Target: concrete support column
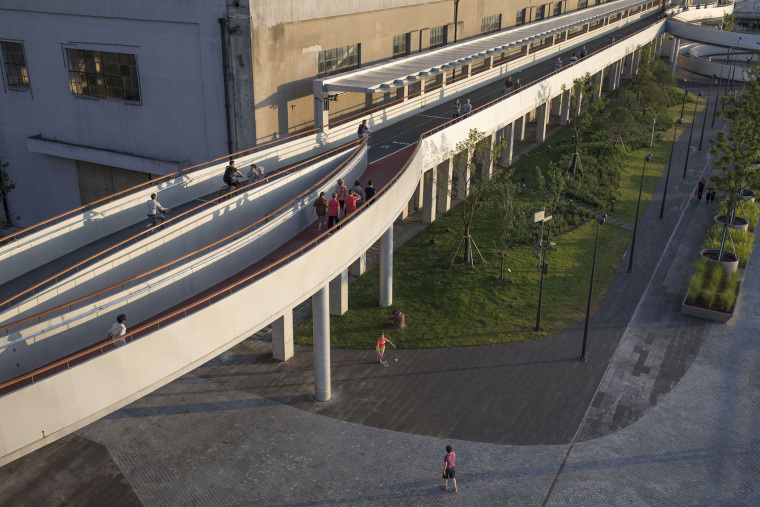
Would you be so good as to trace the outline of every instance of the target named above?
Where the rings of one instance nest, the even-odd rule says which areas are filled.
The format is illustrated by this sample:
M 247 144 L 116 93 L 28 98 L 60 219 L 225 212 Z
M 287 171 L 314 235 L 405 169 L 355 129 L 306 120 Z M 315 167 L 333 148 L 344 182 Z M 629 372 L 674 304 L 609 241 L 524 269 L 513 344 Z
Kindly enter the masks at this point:
M 600 71 L 592 76 L 592 82 L 595 86 L 595 91 L 594 89 L 592 100 L 596 100 L 600 98 L 602 93 L 603 77 L 604 71 Z
M 617 81 L 619 74 L 619 70 L 618 66 L 619 62 L 615 61 L 608 68 L 608 91 L 610 92 L 614 91 L 617 87 Z
M 455 158 L 455 170 L 457 181 L 457 199 L 465 199 L 469 194 L 470 166 L 469 168 L 470 161 L 469 154 L 464 154 L 460 153 Z
M 422 182 L 424 186 L 423 205 L 423 222 L 429 224 L 433 222 L 436 218 L 437 205 L 436 201 L 437 195 L 437 168 L 433 168 L 425 172 L 422 177 Z
M 418 210 L 423 208 L 423 183 L 421 179 L 416 188 L 412 198 L 412 206 L 414 210 Z M 411 212 L 411 206 L 410 209 Z
M 340 316 L 346 313 L 348 309 L 348 270 L 344 270 L 329 282 L 329 310 L 331 315 Z
M 506 142 L 504 147 L 501 153 L 501 160 L 503 165 L 511 166 L 512 162 L 514 146 L 514 122 L 504 127 L 504 138 Z
M 615 87 L 616 89 L 620 87 L 621 81 L 621 76 L 623 69 L 623 62 L 622 60 L 617 62 L 615 74 Z
M 550 107 L 549 102 L 546 102 L 537 108 L 537 119 L 536 142 L 539 143 L 543 143 L 546 139 L 546 129 L 549 119 L 549 113 Z
M 452 157 L 437 166 L 438 173 L 437 178 L 437 191 L 436 206 L 438 211 L 444 213 L 448 211 L 451 207 L 451 193 L 453 174 L 454 163 Z
M 366 251 L 355 261 L 349 266 L 348 271 L 350 276 L 358 277 L 364 274 L 366 270 Z
M 676 70 L 678 53 L 680 48 L 680 39 L 674 38 L 672 49 L 671 57 L 672 67 L 671 72 L 674 76 Z
M 526 118 L 527 117 L 523 116 L 515 121 L 516 129 L 515 136 L 518 141 L 524 141 L 525 137 Z
M 564 126 L 569 124 L 569 114 L 570 96 L 571 90 L 566 90 L 562 92 L 561 101 L 560 125 Z
M 380 239 L 380 266 L 379 268 L 380 274 L 379 287 L 380 285 L 379 304 L 380 307 L 389 307 L 392 303 L 393 271 L 393 226 L 391 225 L 383 234 Z
M 313 344 L 315 387 L 315 399 L 318 401 L 328 401 L 331 397 L 330 346 L 330 337 L 329 294 L 329 287 L 325 285 L 315 293 L 312 297 L 313 331 Z
M 637 56 L 635 50 L 630 56 L 630 60 L 627 71 L 627 79 L 631 79 L 632 77 L 636 72 L 636 60 Z
M 281 361 L 286 361 L 294 356 L 293 333 L 293 322 L 292 309 L 288 309 L 285 313 L 272 323 L 272 346 L 274 359 Z
M 577 98 L 576 110 L 574 112 L 576 118 L 580 116 L 581 112 L 582 103 L 583 97 L 582 91 L 579 91 L 579 95 Z
M 396 99 L 400 101 L 406 101 L 408 97 L 408 85 L 407 85 L 397 88 L 396 93 Z
M 313 84 L 313 90 L 315 98 L 314 103 L 314 123 L 315 129 L 322 129 L 322 132 L 328 132 L 329 112 L 325 110 L 325 102 L 327 94 L 323 92 L 321 83 L 315 81 Z
M 493 157 L 493 151 L 497 143 L 497 132 L 495 132 L 490 135 L 490 141 L 489 150 L 482 155 L 487 158 L 483 162 L 483 172 L 481 177 L 488 180 L 492 179 L 494 162 Z
M 551 101 L 551 114 L 554 115 L 560 115 L 561 107 L 561 94 L 560 96 L 554 97 Z

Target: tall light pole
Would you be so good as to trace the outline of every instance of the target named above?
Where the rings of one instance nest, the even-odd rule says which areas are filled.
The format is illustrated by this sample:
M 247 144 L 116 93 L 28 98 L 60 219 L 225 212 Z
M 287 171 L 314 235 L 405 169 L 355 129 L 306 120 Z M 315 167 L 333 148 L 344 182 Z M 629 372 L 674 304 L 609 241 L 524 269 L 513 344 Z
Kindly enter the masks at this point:
M 687 148 L 687 152 L 684 166 L 684 170 L 683 174 L 682 179 L 686 179 L 689 158 L 691 143 L 693 135 L 694 125 L 696 121 L 696 117 L 699 99 L 702 95 L 702 91 L 697 94 L 697 99 L 695 102 L 695 106 L 694 113 L 691 125 L 689 141 Z
M 666 181 L 662 201 L 660 213 L 659 218 L 662 219 L 664 214 L 664 209 L 666 198 L 668 186 L 670 170 L 672 164 L 674 148 L 676 142 L 677 134 L 677 127 L 682 121 L 681 117 L 675 122 L 673 138 L 673 142 L 671 147 L 671 151 L 666 177 Z
M 714 105 L 713 117 L 712 121 L 711 128 L 714 128 L 718 102 L 720 102 L 719 91 L 720 93 L 720 88 L 722 81 L 722 69 L 721 72 L 721 78 L 719 78 L 716 93 L 716 97 Z M 715 79 L 715 75 L 713 75 L 713 79 Z
M 592 270 L 590 282 L 590 286 L 584 330 L 582 349 L 579 361 L 587 361 L 586 351 L 587 345 L 588 330 L 590 317 L 590 311 L 592 299 L 594 279 L 595 269 L 595 264 L 598 245 L 599 227 L 604 224 L 607 218 L 607 213 L 602 213 L 598 220 L 597 225 L 595 245 L 592 264 Z
M 637 232 L 637 226 L 639 214 L 641 198 L 643 187 L 643 179 L 644 181 L 646 163 L 652 159 L 652 154 L 647 154 L 644 159 L 644 163 L 643 165 L 640 186 L 640 190 L 638 200 L 636 213 L 635 217 L 634 226 L 633 237 L 631 247 L 631 251 L 629 259 L 629 265 L 626 273 L 633 273 L 633 261 L 634 255 L 635 243 Z
M 727 49 L 726 63 L 728 64 L 729 71 L 726 80 L 726 81 L 724 93 L 724 97 L 727 97 L 730 78 L 731 64 L 731 49 L 729 46 Z M 725 101 L 722 102 L 721 109 L 725 109 Z
M 685 89 L 684 90 L 684 94 L 682 104 L 682 109 L 680 117 L 683 118 L 684 114 L 685 103 L 688 93 L 687 83 L 688 79 L 684 79 L 684 85 Z
M 545 251 L 553 248 L 554 244 L 549 241 L 551 229 L 549 227 L 547 234 L 547 241 L 545 245 L 543 242 L 543 229 L 544 223 L 552 218 L 551 216 L 545 217 L 545 210 L 535 214 L 534 219 L 534 223 L 540 220 L 542 224 L 541 227 L 541 236 L 538 241 L 536 257 L 539 259 L 539 263 L 538 267 L 541 271 L 538 306 L 536 320 L 536 332 L 541 330 L 542 303 L 544 275 L 548 273 L 548 264 L 545 260 Z
M 711 77 L 710 88 L 706 100 L 705 114 L 700 140 L 699 146 L 698 150 L 701 151 L 702 149 L 704 135 L 707 118 L 707 113 L 709 110 L 709 102 L 710 100 L 714 77 L 714 74 L 712 79 Z

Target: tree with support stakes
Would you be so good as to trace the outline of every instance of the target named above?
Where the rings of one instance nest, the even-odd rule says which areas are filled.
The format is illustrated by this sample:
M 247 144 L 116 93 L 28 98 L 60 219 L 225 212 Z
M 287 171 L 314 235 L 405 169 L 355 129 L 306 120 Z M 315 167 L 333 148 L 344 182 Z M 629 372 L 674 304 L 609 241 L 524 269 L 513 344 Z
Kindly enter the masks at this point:
M 722 260 L 729 225 L 734 222 L 737 206 L 742 200 L 744 190 L 753 187 L 757 188 L 760 181 L 760 171 L 758 167 L 758 154 L 760 150 L 760 70 L 755 65 L 745 70 L 749 77 L 744 95 L 733 94 L 722 99 L 730 107 L 717 113 L 729 127 L 726 132 L 719 132 L 712 143 L 711 152 L 716 173 L 712 179 L 716 187 L 724 193 L 727 200 L 727 215 L 724 227 L 724 231 L 717 259 Z
M 504 282 L 504 276 L 506 257 L 507 251 L 518 243 L 518 238 L 520 238 L 528 225 L 525 214 L 518 212 L 515 201 L 518 191 L 518 185 L 508 180 L 509 172 L 503 171 L 494 180 L 496 199 L 497 213 L 499 224 L 499 237 L 498 246 L 500 259 L 501 263 L 500 268 L 500 280 Z
M 592 82 L 590 72 L 583 77 L 575 79 L 569 91 L 564 85 L 562 85 L 564 106 L 568 108 L 570 121 L 574 132 L 574 150 L 567 169 L 570 174 L 582 173 L 582 164 L 579 150 L 582 139 L 594 121 L 605 119 L 608 113 L 604 113 L 607 100 L 603 95 L 593 100 L 600 87 Z
M 462 252 L 461 262 L 469 265 L 474 268 L 474 260 L 473 249 L 477 252 L 482 261 L 485 261 L 471 235 L 471 226 L 477 211 L 482 207 L 485 197 L 491 186 L 491 180 L 478 172 L 478 160 L 483 159 L 497 160 L 505 143 L 501 141 L 490 147 L 485 134 L 475 129 L 471 129 L 466 139 L 457 143 L 452 156 L 465 158 L 465 170 L 456 175 L 455 179 L 446 182 L 446 187 L 452 198 L 458 199 L 461 203 L 461 216 L 463 224 L 463 235 L 453 259 L 452 264 Z

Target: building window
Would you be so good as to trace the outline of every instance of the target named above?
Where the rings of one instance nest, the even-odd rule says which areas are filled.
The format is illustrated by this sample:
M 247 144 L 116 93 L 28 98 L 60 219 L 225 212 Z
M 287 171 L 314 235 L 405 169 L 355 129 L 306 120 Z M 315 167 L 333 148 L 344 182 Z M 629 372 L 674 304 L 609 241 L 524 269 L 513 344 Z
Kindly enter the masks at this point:
M 583 9 L 588 7 L 588 0 L 578 0 L 578 9 Z
M 493 15 L 494 16 L 483 17 L 481 23 L 481 34 L 486 34 L 495 32 L 501 30 L 501 14 Z
M 436 27 L 430 29 L 430 48 L 434 48 L 439 47 L 445 45 L 447 41 L 446 38 L 447 33 L 446 24 L 442 26 Z
M 323 77 L 356 69 L 360 67 L 360 44 L 356 44 L 322 51 L 318 54 L 318 76 Z
M 406 33 L 408 34 L 403 34 L 394 36 L 393 43 L 393 58 L 397 58 L 409 55 L 409 40 L 410 34 Z
M 517 11 L 516 18 L 516 25 L 521 25 L 525 24 L 526 20 L 526 9 L 522 9 Z
M 21 88 L 29 88 L 29 80 L 24 51 L 22 43 L 14 42 L 10 42 L 2 41 L 2 53 L 8 87 Z
M 542 6 L 537 6 L 535 10 L 535 19 L 536 21 L 544 19 L 545 15 L 545 5 L 540 5 Z
M 69 64 L 70 84 L 72 92 L 76 95 L 82 95 L 94 97 L 118 99 L 133 102 L 140 102 L 140 96 L 136 57 L 132 54 L 117 53 L 72 49 L 67 49 Z
M 562 4 L 561 0 L 560 2 L 555 2 L 553 9 L 553 16 L 557 16 L 561 14 Z

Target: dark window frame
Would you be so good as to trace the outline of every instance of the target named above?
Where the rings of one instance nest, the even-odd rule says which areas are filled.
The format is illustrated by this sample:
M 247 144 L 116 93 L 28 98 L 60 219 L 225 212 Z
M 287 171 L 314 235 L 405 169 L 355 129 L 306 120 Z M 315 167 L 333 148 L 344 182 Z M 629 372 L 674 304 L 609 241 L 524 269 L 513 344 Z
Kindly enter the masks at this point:
M 401 34 L 394 36 L 393 45 L 393 49 L 392 58 L 399 58 L 410 55 L 410 33 L 405 34 Z M 401 50 L 402 46 L 400 41 L 403 40 L 403 50 Z
M 0 51 L 2 54 L 2 60 L 5 77 L 5 81 L 9 89 L 20 91 L 26 91 L 30 89 L 30 82 L 26 57 L 23 42 L 19 41 L 14 41 L 4 40 L 0 42 Z
M 524 25 L 526 22 L 527 7 L 522 9 L 518 10 L 516 16 L 516 26 Z
M 558 16 L 562 14 L 562 1 L 559 1 L 554 3 L 552 16 Z
M 432 49 L 439 47 L 445 46 L 447 43 L 447 25 L 441 25 L 441 26 L 430 28 L 429 48 Z
M 496 32 L 501 30 L 502 14 L 495 14 L 497 15 L 487 16 L 482 18 L 481 23 L 481 35 L 484 35 Z
M 361 64 L 361 43 L 354 44 L 325 50 L 318 53 L 317 60 L 317 77 L 325 77 L 346 72 L 360 68 Z
M 535 8 L 535 13 L 534 20 L 536 21 L 543 20 L 546 16 L 546 6 L 547 5 L 544 4 L 537 6 Z
M 137 55 L 130 53 L 121 53 L 75 48 L 66 48 L 66 54 L 70 89 L 73 95 L 101 99 L 110 99 L 122 101 L 130 104 L 141 104 L 142 100 L 138 68 Z
M 577 10 L 578 9 L 583 9 L 588 7 L 588 0 L 578 0 Z

